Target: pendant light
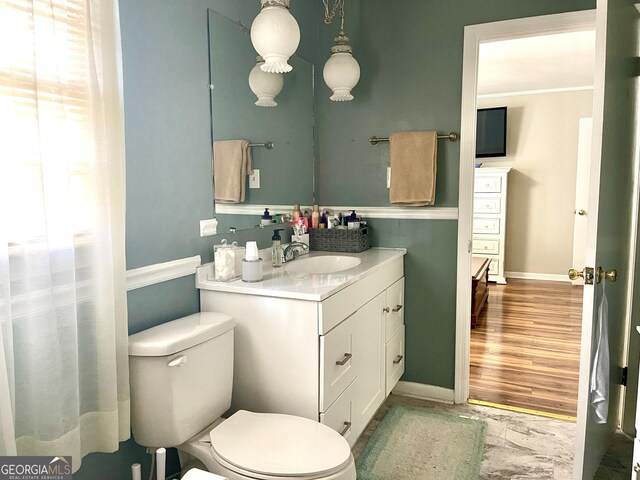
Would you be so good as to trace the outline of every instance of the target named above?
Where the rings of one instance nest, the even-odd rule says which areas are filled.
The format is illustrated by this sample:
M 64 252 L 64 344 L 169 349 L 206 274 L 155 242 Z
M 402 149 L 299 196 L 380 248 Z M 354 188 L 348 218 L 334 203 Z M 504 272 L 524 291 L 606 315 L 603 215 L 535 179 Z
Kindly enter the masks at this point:
M 283 74 L 279 73 L 265 73 L 261 68 L 265 61 L 260 55 L 256 57 L 257 62 L 249 74 L 249 86 L 258 99 L 254 104 L 261 107 L 274 107 L 278 105 L 274 98 L 282 91 L 284 84 Z
M 295 53 L 300 41 L 300 29 L 295 19 L 289 11 L 290 0 L 261 0 L 261 10 L 254 20 L 251 27 L 251 41 L 258 54 L 264 58 L 264 64 L 260 67 L 263 72 L 274 73 L 285 73 L 292 71 L 292 66 L 288 64 L 288 59 Z
M 332 10 L 329 10 L 329 0 L 323 0 L 325 8 L 325 23 L 329 25 L 339 9 L 341 18 L 341 26 L 339 35 L 335 39 L 335 44 L 331 49 L 331 56 L 324 66 L 323 73 L 324 80 L 327 85 L 333 92 L 330 98 L 333 101 L 350 101 L 354 98 L 350 91 L 358 84 L 360 76 L 360 66 L 356 60 L 352 55 L 352 47 L 348 44 L 349 40 L 344 31 L 344 0 L 337 0 Z

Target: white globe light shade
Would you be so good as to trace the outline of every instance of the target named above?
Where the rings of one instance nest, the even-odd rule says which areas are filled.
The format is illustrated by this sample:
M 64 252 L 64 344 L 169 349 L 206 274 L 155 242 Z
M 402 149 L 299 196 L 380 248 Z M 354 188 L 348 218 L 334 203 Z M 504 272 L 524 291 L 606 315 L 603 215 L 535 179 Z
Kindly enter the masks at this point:
M 253 22 L 251 28 L 251 41 L 258 54 L 264 58 L 265 62 L 261 67 L 264 72 L 273 73 L 285 73 L 292 71 L 292 66 L 288 64 L 288 59 L 295 53 L 300 41 L 300 30 L 298 24 L 287 8 L 281 5 L 272 5 L 266 4 Z M 282 3 L 288 4 L 288 0 Z
M 323 74 L 324 80 L 327 86 L 333 91 L 333 95 L 329 98 L 333 101 L 350 101 L 354 98 L 350 90 L 357 85 L 360 77 L 360 66 L 351 53 L 345 52 L 337 52 L 332 54 L 328 61 L 324 64 Z
M 261 107 L 274 107 L 278 105 L 274 98 L 282 91 L 284 84 L 284 79 L 282 73 L 267 73 L 262 71 L 261 67 L 265 61 L 258 61 L 249 74 L 249 86 L 258 99 L 254 104 Z

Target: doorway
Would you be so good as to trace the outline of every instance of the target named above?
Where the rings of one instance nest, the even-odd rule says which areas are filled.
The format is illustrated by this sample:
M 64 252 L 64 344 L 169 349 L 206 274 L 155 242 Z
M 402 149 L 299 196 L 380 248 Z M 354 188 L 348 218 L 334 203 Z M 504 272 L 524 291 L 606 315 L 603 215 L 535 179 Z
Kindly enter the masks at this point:
M 478 31 L 473 32 L 475 41 L 465 41 L 464 69 L 475 73 L 463 77 L 462 130 L 468 133 L 461 139 L 461 159 L 475 159 L 475 150 L 476 112 L 480 102 L 507 102 L 507 97 L 499 93 L 523 92 L 524 88 L 516 84 L 510 92 L 489 91 L 483 99 L 478 99 L 478 83 L 481 71 L 479 67 L 479 53 L 480 45 L 536 37 L 550 38 L 555 35 L 593 30 L 595 25 L 595 12 L 587 11 L 517 20 L 473 27 Z M 473 164 L 461 163 L 460 176 L 460 198 L 458 259 L 469 259 L 469 265 L 459 260 L 457 302 L 457 333 L 455 395 L 455 401 L 461 403 L 466 402 L 469 397 L 471 351 L 470 346 L 471 330 L 468 319 L 471 301 L 471 259 L 469 255 L 473 249 L 473 244 L 464 240 L 473 237 L 473 213 L 474 187 L 475 168 Z M 511 110 L 515 123 L 511 121 L 512 130 L 518 130 L 525 121 L 525 108 Z M 521 211 L 514 214 L 507 202 L 506 209 L 512 217 L 526 223 L 530 221 Z M 507 272 L 526 273 L 525 268 L 509 266 L 508 260 L 505 266 Z M 529 103 L 537 94 L 543 94 L 544 88 L 538 88 L 536 92 L 526 91 Z M 494 306 L 490 296 L 487 311 L 492 308 L 499 312 L 504 311 L 498 303 Z M 497 75 L 493 80 L 504 78 L 513 68 L 508 65 L 501 75 Z M 532 178 L 530 170 L 522 175 L 523 179 Z M 530 243 L 529 237 L 525 236 L 521 243 Z M 521 230 L 525 232 L 530 225 L 525 225 Z M 522 66 L 514 68 L 517 71 L 522 70 Z M 535 192 L 528 196 L 535 198 Z M 573 143 L 577 144 L 577 134 Z M 517 281 L 531 279 L 522 278 Z M 498 288 L 505 289 L 501 284 Z M 540 209 L 544 214 L 546 209 Z M 496 285 L 490 285 L 489 290 Z M 509 201 L 507 197 L 502 201 Z M 500 273 L 505 271 L 502 267 Z M 526 204 L 526 200 L 520 204 Z
M 592 114 L 595 49 L 595 32 L 594 28 L 588 30 L 548 33 L 481 43 L 479 48 L 477 89 L 478 127 L 473 193 L 473 265 L 490 260 L 487 304 L 480 307 L 477 322 L 471 330 L 469 402 L 575 420 L 577 408 L 583 285 L 572 285 L 566 273 L 574 263 L 574 237 L 581 238 L 587 233 L 574 235 L 574 224 L 583 227 L 587 204 L 578 193 L 589 190 L 576 185 L 578 179 L 584 183 L 581 167 L 589 162 L 588 149 L 581 148 L 590 138 L 590 130 L 580 129 Z M 492 138 L 503 132 L 506 125 L 506 150 L 488 148 Z M 487 116 L 506 110 L 506 121 L 492 127 Z

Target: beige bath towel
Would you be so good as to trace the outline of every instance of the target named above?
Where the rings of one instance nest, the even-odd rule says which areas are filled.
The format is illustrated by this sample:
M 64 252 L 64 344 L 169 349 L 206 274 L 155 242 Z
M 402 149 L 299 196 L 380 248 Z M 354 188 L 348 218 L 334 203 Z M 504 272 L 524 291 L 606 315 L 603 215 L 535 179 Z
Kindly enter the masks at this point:
M 418 206 L 433 205 L 435 201 L 437 144 L 437 132 L 421 132 L 400 132 L 392 134 L 389 139 L 390 146 L 391 181 L 389 195 L 390 203 L 411 206 Z
M 247 175 L 253 174 L 251 149 L 247 140 L 224 140 L 214 142 L 213 151 L 214 189 L 215 201 L 221 203 L 237 203 L 244 202 L 247 179 Z

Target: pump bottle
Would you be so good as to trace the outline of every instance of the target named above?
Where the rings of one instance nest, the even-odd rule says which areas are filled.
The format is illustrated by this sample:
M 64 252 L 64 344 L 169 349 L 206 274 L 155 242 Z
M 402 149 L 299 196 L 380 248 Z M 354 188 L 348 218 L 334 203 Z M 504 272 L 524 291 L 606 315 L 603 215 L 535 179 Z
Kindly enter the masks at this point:
M 272 266 L 276 268 L 282 266 L 282 255 L 281 238 L 279 232 L 284 229 L 275 229 L 272 238 Z

